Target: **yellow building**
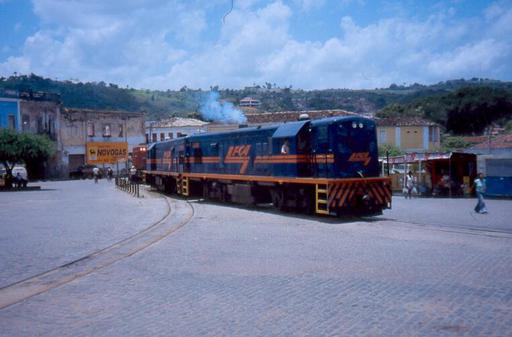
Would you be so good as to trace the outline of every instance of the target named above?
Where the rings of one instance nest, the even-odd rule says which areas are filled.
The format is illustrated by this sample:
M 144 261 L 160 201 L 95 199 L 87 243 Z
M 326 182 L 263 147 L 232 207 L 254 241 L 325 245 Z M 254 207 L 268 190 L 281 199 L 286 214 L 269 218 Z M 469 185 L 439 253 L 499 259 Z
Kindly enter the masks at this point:
M 421 152 L 434 151 L 440 147 L 440 128 L 438 124 L 418 117 L 402 117 L 396 118 L 377 119 L 377 136 L 379 145 L 390 144 L 406 152 Z

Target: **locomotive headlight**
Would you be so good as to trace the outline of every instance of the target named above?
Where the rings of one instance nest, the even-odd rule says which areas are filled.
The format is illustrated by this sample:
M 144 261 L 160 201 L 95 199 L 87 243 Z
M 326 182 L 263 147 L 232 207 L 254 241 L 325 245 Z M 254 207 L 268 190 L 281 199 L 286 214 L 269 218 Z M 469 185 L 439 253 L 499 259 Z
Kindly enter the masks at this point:
M 357 128 L 357 123 L 355 122 L 353 122 L 352 125 L 353 128 Z
M 363 123 L 359 123 L 359 128 L 363 128 Z

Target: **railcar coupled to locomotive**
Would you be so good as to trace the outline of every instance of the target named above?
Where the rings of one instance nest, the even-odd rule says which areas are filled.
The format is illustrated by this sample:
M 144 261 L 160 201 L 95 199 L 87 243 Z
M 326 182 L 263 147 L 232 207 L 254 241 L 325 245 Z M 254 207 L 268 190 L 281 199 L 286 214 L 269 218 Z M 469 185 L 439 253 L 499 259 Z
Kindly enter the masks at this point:
M 383 209 L 391 207 L 391 184 L 388 177 L 379 177 L 378 153 L 375 124 L 372 120 L 355 116 L 289 122 L 278 125 L 244 128 L 228 132 L 199 134 L 148 145 L 145 175 L 148 183 L 160 190 L 184 196 L 194 196 L 246 204 L 271 203 L 280 210 L 297 210 L 326 215 L 338 215 L 349 214 L 370 215 L 381 214 Z

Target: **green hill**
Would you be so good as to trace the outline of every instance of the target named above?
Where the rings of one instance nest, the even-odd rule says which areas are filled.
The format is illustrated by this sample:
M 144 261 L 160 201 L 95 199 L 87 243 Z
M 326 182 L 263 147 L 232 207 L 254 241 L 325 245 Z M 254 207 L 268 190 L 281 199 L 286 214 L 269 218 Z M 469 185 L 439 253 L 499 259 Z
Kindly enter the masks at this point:
M 342 109 L 359 113 L 377 113 L 381 116 L 401 114 L 422 116 L 440 123 L 454 133 L 478 132 L 490 123 L 496 122 L 504 124 L 511 118 L 510 106 L 512 89 L 512 82 L 473 78 L 469 80 L 460 79 L 443 82 L 428 86 L 419 84 L 401 86 L 393 84 L 387 88 L 364 90 L 334 89 L 308 91 L 290 88 L 279 88 L 267 83 L 243 89 L 220 89 L 216 87 L 210 88 L 219 92 L 221 99 L 229 101 L 237 105 L 242 98 L 249 96 L 261 100 L 260 111 L 266 111 Z M 202 102 L 210 91 L 190 89 L 185 87 L 179 90 L 169 90 L 165 91 L 122 88 L 113 83 L 95 82 L 58 81 L 32 74 L 0 78 L 0 96 L 2 90 L 31 91 L 40 91 L 59 94 L 65 107 L 135 111 L 146 111 L 149 119 L 158 119 L 173 116 L 197 115 Z M 470 125 L 461 122 L 468 119 L 475 121 Z

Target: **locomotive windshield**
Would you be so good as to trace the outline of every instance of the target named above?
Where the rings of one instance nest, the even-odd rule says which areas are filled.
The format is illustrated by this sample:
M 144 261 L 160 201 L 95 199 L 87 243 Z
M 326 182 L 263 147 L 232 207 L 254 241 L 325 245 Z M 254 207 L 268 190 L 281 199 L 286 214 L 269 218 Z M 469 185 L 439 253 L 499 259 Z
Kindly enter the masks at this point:
M 341 171 L 341 176 L 354 177 L 362 176 L 367 177 L 378 176 L 378 152 L 375 129 L 374 123 L 368 120 L 359 119 L 346 121 L 336 125 L 336 141 L 335 148 L 337 160 L 337 165 Z

